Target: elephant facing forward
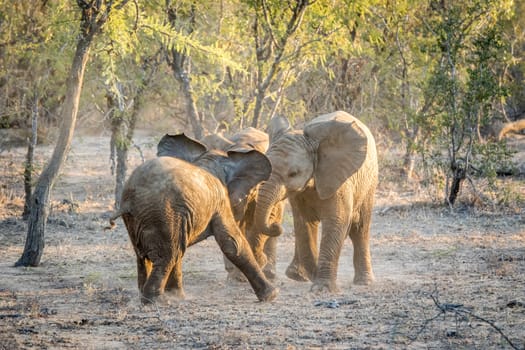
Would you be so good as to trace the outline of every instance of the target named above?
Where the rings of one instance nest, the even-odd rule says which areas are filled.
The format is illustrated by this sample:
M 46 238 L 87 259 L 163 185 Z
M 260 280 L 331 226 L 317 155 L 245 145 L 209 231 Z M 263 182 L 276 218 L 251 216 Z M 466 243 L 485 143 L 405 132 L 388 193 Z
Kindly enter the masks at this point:
M 222 251 L 228 258 L 248 279 L 259 300 L 268 301 L 276 298 L 277 290 L 267 280 L 257 263 L 247 242 L 236 223 L 230 205 L 230 200 L 234 202 L 239 201 L 248 194 L 255 185 L 269 177 L 271 170 L 270 163 L 263 154 L 254 150 L 249 152 L 233 152 L 207 151 L 205 146 L 181 134 L 164 136 L 158 144 L 158 158 L 149 160 L 134 170 L 124 187 L 119 211 L 109 220 L 112 227 L 117 217 L 122 216 L 137 257 L 138 287 L 144 303 L 154 301 L 166 291 L 180 297 L 184 296 L 182 281 L 182 257 L 188 247 L 210 236 L 214 236 Z
M 255 221 L 254 217 L 256 204 L 257 192 L 260 184 L 252 189 L 250 193 L 240 201 L 233 203 L 232 210 L 241 230 L 245 235 L 249 242 L 255 257 L 267 278 L 272 280 L 276 278 L 276 255 L 277 237 L 270 237 L 259 232 L 255 228 Z M 225 151 L 250 152 L 254 149 L 263 153 L 267 151 L 269 144 L 269 138 L 268 134 L 253 127 L 248 127 L 228 137 L 225 136 L 221 133 L 211 134 L 204 137 L 201 141 L 211 149 L 219 149 Z M 224 261 L 228 275 L 228 279 L 241 281 L 245 280 L 243 275 L 226 257 Z M 284 202 L 280 202 L 275 204 L 271 214 L 271 221 L 281 223 L 284 209 Z
M 317 117 L 306 124 L 303 131 L 292 131 L 286 118 L 278 117 L 272 119 L 269 126 L 270 145 L 266 154 L 272 165 L 272 173 L 269 179 L 259 187 L 256 212 L 256 226 L 260 231 L 275 237 L 283 232 L 281 226 L 269 220 L 273 204 L 288 197 L 292 209 L 295 235 L 295 253 L 292 261 L 286 271 L 287 276 L 292 279 L 302 281 L 313 280 L 312 290 L 317 291 L 327 290 L 334 293 L 338 290 L 336 282 L 339 259 L 345 237 L 350 236 L 353 246 L 354 284 L 369 284 L 374 280 L 369 245 L 369 239 L 373 200 L 378 180 L 378 168 L 375 141 L 369 129 L 359 120 L 345 112 L 340 111 Z M 322 234 L 319 251 L 317 247 L 318 227 L 322 223 Z

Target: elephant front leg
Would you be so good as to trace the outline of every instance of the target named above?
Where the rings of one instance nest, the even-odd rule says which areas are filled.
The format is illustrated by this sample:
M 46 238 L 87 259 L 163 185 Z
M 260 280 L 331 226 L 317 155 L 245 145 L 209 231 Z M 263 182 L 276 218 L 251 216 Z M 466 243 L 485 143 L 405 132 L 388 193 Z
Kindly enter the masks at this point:
M 224 265 L 225 263 L 225 268 L 228 274 L 227 279 L 229 281 L 246 282 L 247 280 L 245 276 L 242 273 L 226 256 L 227 255 L 223 255 Z
M 264 272 L 266 277 L 271 280 L 275 280 L 277 277 L 276 267 L 277 251 L 277 237 L 266 237 L 266 240 L 264 244 L 264 257 L 267 259 L 264 265 L 262 263 L 259 259 L 256 253 L 256 258 L 260 266 L 264 266 L 263 272 Z M 270 217 L 271 221 L 277 223 L 281 223 L 283 218 L 284 210 L 284 200 L 275 205 L 273 209 Z M 265 235 L 259 234 L 257 235 L 261 237 Z
M 277 237 L 269 237 L 263 234 L 254 232 L 253 228 L 250 228 L 247 232 L 247 239 L 258 265 L 262 268 L 265 275 L 268 279 L 272 280 L 276 278 L 275 264 L 276 254 L 276 247 Z
M 277 241 L 277 237 L 271 237 L 267 239 L 267 240 L 264 246 L 264 251 L 266 258 L 266 263 L 264 266 L 263 271 L 265 275 L 268 279 L 272 280 L 276 279 L 277 275 L 276 270 L 276 259 Z
M 317 242 L 319 221 L 313 221 L 307 222 L 300 211 L 292 204 L 293 215 L 294 219 L 295 241 L 294 256 L 292 261 L 286 271 L 286 276 L 292 280 L 301 281 L 310 281 L 314 279 L 316 274 L 318 257 Z
M 322 222 L 322 234 L 317 271 L 312 287 L 312 291 L 317 292 L 321 292 L 326 290 L 332 293 L 338 293 L 339 291 L 336 281 L 337 279 L 337 271 L 342 248 L 348 229 L 348 225 L 341 225 L 341 223 L 330 220 Z
M 246 239 L 235 224 L 232 217 L 232 224 L 226 224 L 217 218 L 214 224 L 214 236 L 222 251 L 231 262 L 245 275 L 260 301 L 271 301 L 277 296 L 278 291 L 265 277 L 261 269 L 258 265 L 254 257 L 250 247 Z

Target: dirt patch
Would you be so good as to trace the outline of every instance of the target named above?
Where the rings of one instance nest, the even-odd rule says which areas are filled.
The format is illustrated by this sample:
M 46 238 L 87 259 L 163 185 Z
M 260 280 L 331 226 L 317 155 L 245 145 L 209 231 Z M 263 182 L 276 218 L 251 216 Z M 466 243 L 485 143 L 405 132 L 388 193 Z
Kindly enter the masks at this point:
M 21 165 L 25 149 L 15 148 L 0 154 L 0 349 L 30 348 L 137 349 L 147 348 L 246 349 L 260 348 L 303 349 L 469 348 L 512 348 L 504 336 L 517 347 L 525 348 L 525 223 L 523 207 L 509 213 L 483 213 L 471 210 L 450 210 L 417 203 L 422 199 L 418 191 L 402 190 L 390 184 L 382 184 L 378 192 L 372 230 L 372 251 L 376 283 L 367 287 L 353 285 L 352 248 L 350 240 L 346 242 L 340 261 L 338 282 L 342 292 L 337 295 L 317 295 L 309 293 L 310 284 L 291 281 L 283 275 L 293 251 L 290 213 L 285 219 L 286 233 L 278 243 L 278 285 L 281 293 L 273 303 L 259 303 L 247 284 L 227 282 L 220 251 L 212 238 L 189 249 L 183 261 L 184 284 L 187 297 L 184 301 L 170 300 L 168 304 L 144 307 L 139 303 L 134 255 L 122 221 L 112 232 L 104 232 L 113 202 L 113 181 L 110 172 L 108 136 L 86 136 L 76 138 L 65 168 L 52 193 L 52 209 L 46 232 L 46 245 L 41 265 L 35 268 L 13 268 L 23 250 L 27 227 L 19 218 L 22 211 Z M 141 135 L 140 147 L 145 158 L 153 156 L 154 136 Z M 38 148 L 37 158 L 41 168 L 51 151 L 51 147 Z M 142 155 L 132 151 L 130 169 L 140 163 Z M 515 184 L 524 189 L 522 181 Z

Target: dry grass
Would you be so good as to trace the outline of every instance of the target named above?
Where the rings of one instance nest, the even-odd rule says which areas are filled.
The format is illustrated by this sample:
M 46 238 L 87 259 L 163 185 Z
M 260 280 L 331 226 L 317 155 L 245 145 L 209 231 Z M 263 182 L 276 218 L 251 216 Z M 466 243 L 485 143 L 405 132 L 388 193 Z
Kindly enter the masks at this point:
M 33 268 L 14 268 L 13 264 L 22 253 L 27 225 L 19 219 L 23 203 L 22 189 L 19 179 L 23 148 L 1 153 L 0 229 L 0 349 L 30 348 L 139 349 L 147 348 L 248 349 L 272 348 L 283 349 L 444 349 L 511 348 L 498 329 L 518 348 L 525 348 L 525 226 L 523 207 L 516 206 L 511 212 L 461 206 L 453 211 L 429 203 L 426 190 L 415 184 L 399 184 L 390 179 L 383 179 L 377 195 L 373 226 L 372 249 L 376 282 L 369 287 L 352 285 L 351 242 L 346 242 L 341 256 L 338 281 L 342 291 L 339 295 L 314 295 L 309 292 L 309 284 L 290 281 L 283 275 L 293 251 L 290 219 L 286 221 L 287 234 L 278 243 L 278 275 L 279 297 L 273 303 L 258 303 L 248 284 L 227 282 L 220 251 L 212 238 L 189 249 L 183 265 L 186 300 L 145 307 L 140 305 L 137 292 L 135 258 L 122 223 L 112 232 L 103 232 L 112 206 L 113 188 L 109 167 L 108 141 L 106 137 L 86 136 L 76 140 L 64 172 L 53 190 L 51 215 L 46 231 L 46 246 L 41 266 Z M 38 160 L 42 163 L 51 150 L 39 149 Z M 139 153 L 132 155 L 131 164 L 141 163 Z M 143 147 L 147 157 L 152 156 L 151 148 Z M 437 305 L 450 307 L 444 312 Z

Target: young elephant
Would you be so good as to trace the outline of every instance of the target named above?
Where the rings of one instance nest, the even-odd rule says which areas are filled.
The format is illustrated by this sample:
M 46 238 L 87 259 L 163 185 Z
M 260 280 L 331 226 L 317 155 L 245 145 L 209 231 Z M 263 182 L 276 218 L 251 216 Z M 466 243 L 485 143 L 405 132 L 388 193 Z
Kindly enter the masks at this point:
M 147 161 L 133 172 L 124 187 L 119 211 L 109 220 L 112 227 L 117 217 L 122 216 L 137 257 L 138 285 L 144 304 L 156 300 L 165 290 L 183 298 L 182 275 L 181 267 L 183 255 L 188 247 L 213 235 L 223 252 L 243 273 L 249 281 L 259 300 L 264 301 L 274 300 L 278 291 L 268 282 L 254 258 L 248 243 L 235 222 L 230 205 L 230 201 L 240 201 L 255 185 L 269 177 L 271 167 L 266 157 L 255 150 L 247 153 L 235 152 L 205 151 L 207 147 L 181 134 L 164 136 L 158 144 L 158 158 Z
M 378 167 L 375 141 L 371 132 L 361 121 L 345 112 L 339 111 L 314 118 L 305 125 L 304 130 L 291 130 L 291 126 L 285 118 L 279 117 L 272 119 L 269 127 L 270 145 L 266 154 L 272 165 L 272 175 L 259 187 L 255 220 L 258 231 L 274 236 L 279 235 L 283 229 L 271 220 L 273 206 L 287 197 L 293 212 L 295 239 L 295 252 L 293 260 L 287 269 L 286 274 L 289 278 L 301 281 L 312 280 L 314 292 L 326 290 L 334 293 L 338 290 L 336 282 L 339 259 L 345 237 L 349 236 L 353 245 L 354 284 L 369 284 L 374 280 L 369 243 L 372 212 L 374 195 L 378 181 Z M 322 235 L 318 249 L 318 233 L 320 226 Z
M 241 201 L 234 203 L 232 209 L 236 220 L 241 230 L 245 235 L 249 242 L 255 257 L 259 265 L 263 270 L 265 276 L 271 280 L 276 279 L 276 259 L 277 237 L 270 237 L 255 230 L 255 218 L 254 220 L 257 192 L 260 185 L 251 190 L 249 194 Z M 269 143 L 269 138 L 268 134 L 253 127 L 248 127 L 228 137 L 225 136 L 221 133 L 211 134 L 204 137 L 201 141 L 210 149 L 219 149 L 225 151 L 229 151 L 248 152 L 254 149 L 263 153 L 267 151 Z M 224 261 L 229 280 L 245 281 L 244 276 L 226 257 Z M 272 210 L 271 221 L 281 223 L 284 209 L 284 202 L 277 202 Z

